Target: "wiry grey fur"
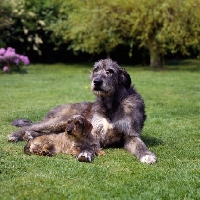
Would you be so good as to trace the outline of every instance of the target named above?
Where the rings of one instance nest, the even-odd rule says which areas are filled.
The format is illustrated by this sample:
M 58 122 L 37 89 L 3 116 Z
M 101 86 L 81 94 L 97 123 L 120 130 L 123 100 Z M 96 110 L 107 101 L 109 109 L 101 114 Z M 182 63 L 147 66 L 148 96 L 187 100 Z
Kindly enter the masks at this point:
M 68 104 L 61 106 L 55 108 L 48 113 L 45 119 L 42 121 L 29 126 L 22 127 L 19 131 L 13 133 L 8 136 L 8 141 L 14 141 L 23 140 L 23 136 L 30 138 L 38 135 L 63 132 L 66 125 L 66 120 L 69 116 L 78 114 L 84 116 L 92 123 L 93 127 L 92 134 L 101 145 L 104 148 L 114 143 L 123 142 L 124 148 L 137 157 L 142 162 L 152 164 L 156 162 L 156 156 L 151 152 L 148 149 L 144 143 L 140 138 L 140 136 L 144 123 L 146 117 L 145 112 L 145 106 L 142 99 L 133 86 L 131 86 L 131 79 L 128 73 L 115 62 L 110 59 L 104 59 L 106 60 L 101 60 L 95 63 L 93 71 L 91 75 L 91 90 L 96 95 L 96 99 L 94 103 L 86 102 L 75 104 Z M 81 157 L 87 157 L 90 152 L 86 150 L 80 153 Z

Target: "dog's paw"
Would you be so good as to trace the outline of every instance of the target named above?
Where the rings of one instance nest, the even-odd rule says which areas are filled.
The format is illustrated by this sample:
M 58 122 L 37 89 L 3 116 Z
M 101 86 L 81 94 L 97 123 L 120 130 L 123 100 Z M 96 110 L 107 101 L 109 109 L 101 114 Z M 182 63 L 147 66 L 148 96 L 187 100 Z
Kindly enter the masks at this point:
M 97 152 L 97 155 L 100 156 L 105 156 L 107 154 L 102 150 L 101 150 Z
M 25 131 L 25 133 L 23 137 L 23 140 L 28 141 L 33 139 L 34 138 L 31 133 L 30 131 Z
M 141 162 L 144 163 L 148 164 L 152 164 L 156 163 L 156 157 L 152 152 L 151 154 L 147 154 L 142 156 L 140 159 Z
M 15 142 L 19 141 L 19 138 L 15 136 L 12 135 L 14 134 L 10 134 L 9 136 L 8 134 L 8 141 L 11 142 Z
M 80 162 L 92 162 L 94 158 L 94 154 L 90 152 L 86 151 L 82 152 L 76 156 L 76 159 Z

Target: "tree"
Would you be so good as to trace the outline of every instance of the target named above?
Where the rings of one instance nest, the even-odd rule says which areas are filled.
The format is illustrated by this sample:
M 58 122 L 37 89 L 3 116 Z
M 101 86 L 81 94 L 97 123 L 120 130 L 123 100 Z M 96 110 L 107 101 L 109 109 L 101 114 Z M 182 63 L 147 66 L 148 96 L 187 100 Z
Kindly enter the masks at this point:
M 129 5 L 134 6 L 134 11 L 130 13 L 129 17 L 131 20 L 127 20 L 129 24 L 130 36 L 131 37 L 139 41 L 140 45 L 145 47 L 149 50 L 150 54 L 150 65 L 158 67 L 162 66 L 161 58 L 160 55 L 170 51 L 173 53 L 180 51 L 184 54 L 188 54 L 188 48 L 192 46 L 198 48 L 199 48 L 200 36 L 200 0 L 175 0 L 139 0 L 141 1 L 129 1 Z M 131 5 L 131 2 L 134 2 L 134 4 Z
M 62 37 L 65 42 L 70 42 L 69 49 L 73 49 L 75 53 L 79 51 L 91 53 L 99 53 L 105 50 L 108 54 L 118 45 L 124 43 L 124 41 L 122 38 L 121 32 L 118 31 L 120 21 L 116 19 L 119 17 L 113 13 L 112 18 L 109 17 L 109 13 L 112 8 L 110 6 L 111 2 L 101 1 L 103 0 L 97 1 L 93 0 L 85 1 L 74 0 L 62 1 L 59 2 L 62 4 L 60 11 L 60 15 L 58 20 L 51 28 L 57 37 Z
M 11 16 L 11 6 L 9 2 L 6 1 L 8 0 L 0 0 L 0 47 L 5 46 L 5 43 L 3 42 L 2 35 L 2 30 L 3 30 L 8 27 L 11 26 L 12 22 L 13 23 Z
M 136 43 L 139 47 L 143 46 L 149 50 L 150 56 L 150 66 L 162 67 L 161 55 L 169 51 L 173 53 L 180 51 L 184 54 L 188 54 L 188 48 L 191 47 L 199 48 L 200 40 L 200 0 L 139 0 L 117 0 L 113 1 L 99 0 L 86 0 L 82 1 L 78 0 L 70 0 L 66 1 L 60 0 L 61 5 L 60 13 L 60 17 L 56 23 L 54 24 L 52 29 L 57 36 L 61 36 L 65 42 L 70 42 L 69 48 L 71 48 L 75 51 L 81 51 L 91 53 L 98 53 L 105 51 L 109 54 L 112 50 L 120 44 L 126 44 L 130 46 L 130 49 Z
M 54 19 L 57 19 L 57 15 L 58 5 L 52 3 L 52 0 L 47 0 L 44 2 L 36 0 L 0 0 L 1 5 L 0 8 L 1 13 L 0 18 L 1 39 L 7 44 L 12 44 L 16 43 L 23 47 L 23 51 L 30 50 L 35 50 L 40 56 L 42 53 L 43 48 L 44 50 L 45 45 L 50 44 L 54 42 L 51 38 L 52 31 L 47 29 L 47 25 L 48 25 L 54 22 Z M 7 11 L 9 8 L 9 12 Z

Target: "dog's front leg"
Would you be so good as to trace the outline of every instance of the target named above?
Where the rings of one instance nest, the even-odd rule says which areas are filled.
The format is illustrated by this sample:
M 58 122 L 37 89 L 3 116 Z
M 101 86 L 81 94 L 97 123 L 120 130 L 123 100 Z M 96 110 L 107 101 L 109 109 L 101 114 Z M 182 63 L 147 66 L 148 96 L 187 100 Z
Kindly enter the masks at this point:
M 92 132 L 102 136 L 106 135 L 107 133 L 108 132 L 113 129 L 113 126 L 109 120 L 105 117 L 101 116 L 97 114 L 95 114 L 92 119 L 91 122 L 93 126 L 93 128 Z
M 85 149 L 87 150 L 84 150 L 77 155 L 76 158 L 79 162 L 92 162 L 94 160 L 95 152 L 91 150 L 88 149 L 89 150 Z
M 138 137 L 131 136 L 127 135 L 125 135 L 124 138 L 124 148 L 132 154 L 133 154 L 143 163 L 152 164 L 156 163 L 156 156 L 150 151 L 148 149 L 143 141 Z

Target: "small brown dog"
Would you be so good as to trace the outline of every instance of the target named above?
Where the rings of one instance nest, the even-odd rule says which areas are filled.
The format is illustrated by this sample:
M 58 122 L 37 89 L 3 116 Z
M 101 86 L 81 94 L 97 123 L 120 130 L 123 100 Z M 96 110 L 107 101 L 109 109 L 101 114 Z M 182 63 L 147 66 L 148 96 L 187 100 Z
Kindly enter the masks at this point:
M 73 116 L 67 120 L 67 124 L 66 129 L 64 133 L 56 134 L 45 135 L 39 136 L 31 140 L 29 140 L 24 148 L 24 152 L 27 154 L 33 154 L 45 156 L 52 156 L 52 155 L 60 153 L 69 154 L 76 156 L 77 160 L 80 161 L 86 161 L 85 159 L 85 155 L 83 155 L 83 159 L 80 155 L 79 157 L 78 154 L 86 149 L 90 148 L 90 152 L 94 155 L 89 156 L 87 161 L 92 162 L 91 158 L 93 158 L 95 154 L 96 155 L 105 155 L 105 152 L 100 148 L 100 144 L 97 142 L 95 140 L 91 134 L 91 131 L 93 127 L 91 123 L 85 118 L 79 115 L 75 115 Z

